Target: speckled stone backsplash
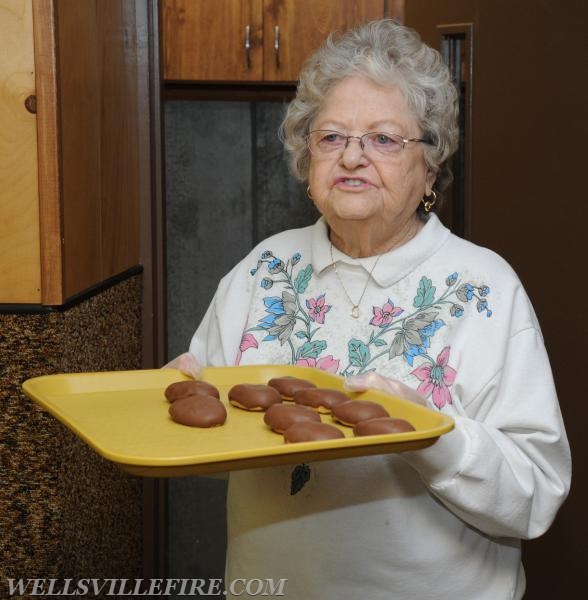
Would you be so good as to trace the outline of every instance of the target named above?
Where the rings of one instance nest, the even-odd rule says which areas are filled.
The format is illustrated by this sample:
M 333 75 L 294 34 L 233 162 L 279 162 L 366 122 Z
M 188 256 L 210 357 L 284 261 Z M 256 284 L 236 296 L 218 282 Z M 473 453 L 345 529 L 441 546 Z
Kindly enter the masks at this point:
M 21 390 L 22 383 L 31 377 L 57 373 L 141 369 L 141 276 L 134 276 L 64 311 L 41 314 L 0 314 L 0 598 L 9 598 L 7 578 L 54 578 L 62 581 L 68 578 L 137 578 L 141 576 L 141 480 L 125 474 L 114 465 L 101 458 L 51 416 L 26 397 Z

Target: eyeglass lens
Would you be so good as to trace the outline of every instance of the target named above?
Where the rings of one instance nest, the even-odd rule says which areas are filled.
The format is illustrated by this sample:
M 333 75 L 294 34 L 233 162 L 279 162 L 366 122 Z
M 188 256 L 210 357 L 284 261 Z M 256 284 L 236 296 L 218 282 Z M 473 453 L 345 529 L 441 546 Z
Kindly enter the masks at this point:
M 314 154 L 325 155 L 343 151 L 352 140 L 357 140 L 364 151 L 369 154 L 374 153 L 381 155 L 388 156 L 399 153 L 405 145 L 405 140 L 400 135 L 383 132 L 369 132 L 360 136 L 348 136 L 339 132 L 326 130 L 315 130 L 309 134 L 309 148 Z

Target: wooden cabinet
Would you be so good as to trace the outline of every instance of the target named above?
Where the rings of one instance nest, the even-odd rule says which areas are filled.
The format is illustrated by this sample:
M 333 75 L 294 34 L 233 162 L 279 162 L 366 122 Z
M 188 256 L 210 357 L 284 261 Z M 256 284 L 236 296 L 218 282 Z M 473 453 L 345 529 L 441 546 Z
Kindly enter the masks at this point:
M 145 85 L 148 79 L 145 73 L 147 48 L 138 23 L 143 3 L 111 0 L 0 0 L 0 37 L 11 50 L 0 54 L 0 220 L 0 304 L 60 305 L 141 263 L 141 228 L 147 225 L 142 203 L 148 194 L 149 122 Z
M 165 81 L 248 82 L 294 82 L 304 61 L 324 40 L 331 31 L 343 31 L 357 24 L 386 16 L 386 1 L 380 0 L 257 0 L 161 0 L 164 77 Z
M 32 12 L 30 3 L 0 0 L 0 38 L 5 49 L 0 53 L 0 267 L 0 302 L 18 302 L 22 296 L 37 302 L 40 298 L 39 231 L 36 140 L 36 117 L 26 109 L 25 102 L 34 92 L 34 53 L 32 27 Z

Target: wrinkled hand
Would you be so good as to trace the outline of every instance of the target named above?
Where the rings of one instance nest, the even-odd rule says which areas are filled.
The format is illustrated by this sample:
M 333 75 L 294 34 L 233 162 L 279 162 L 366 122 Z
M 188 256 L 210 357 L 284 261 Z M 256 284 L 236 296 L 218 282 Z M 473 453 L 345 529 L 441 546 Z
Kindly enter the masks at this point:
M 195 379 L 200 378 L 202 369 L 201 367 L 193 355 L 187 352 L 176 357 L 161 368 L 173 368 L 177 369 L 184 374 Z
M 396 380 L 384 377 L 378 374 L 372 372 L 370 373 L 347 377 L 345 380 L 345 388 L 350 391 L 364 391 L 370 388 L 378 390 L 415 403 L 426 407 L 426 399 L 416 391 L 408 386 Z

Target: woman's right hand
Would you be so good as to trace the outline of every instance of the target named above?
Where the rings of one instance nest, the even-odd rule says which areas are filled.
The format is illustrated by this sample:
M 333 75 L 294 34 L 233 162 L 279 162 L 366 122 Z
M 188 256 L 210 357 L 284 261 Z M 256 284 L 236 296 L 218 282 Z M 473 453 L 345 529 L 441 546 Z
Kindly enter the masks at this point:
M 161 368 L 172 368 L 177 369 L 184 374 L 195 379 L 200 378 L 202 369 L 195 357 L 191 353 L 187 352 L 176 357 Z
M 397 380 L 385 377 L 373 372 L 347 377 L 345 381 L 345 389 L 352 391 L 365 391 L 370 388 L 383 391 L 384 392 L 426 407 L 427 405 L 426 399 L 415 390 Z

